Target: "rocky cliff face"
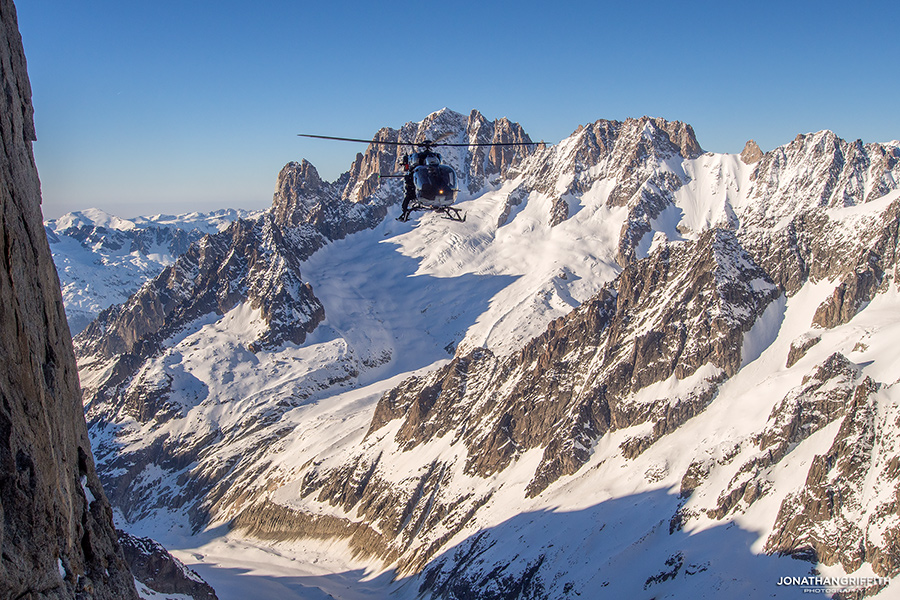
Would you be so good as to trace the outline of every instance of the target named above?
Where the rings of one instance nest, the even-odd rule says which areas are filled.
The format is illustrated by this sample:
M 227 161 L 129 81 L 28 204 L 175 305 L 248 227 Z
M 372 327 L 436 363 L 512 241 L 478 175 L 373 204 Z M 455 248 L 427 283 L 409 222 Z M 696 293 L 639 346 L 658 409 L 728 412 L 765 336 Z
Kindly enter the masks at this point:
M 765 155 L 754 140 L 750 140 L 749 139 L 741 153 L 740 158 L 744 163 L 749 165 L 757 162 Z
M 475 109 L 467 116 L 446 109 L 430 114 L 420 122 L 411 122 L 398 129 L 385 128 L 376 133 L 374 140 L 407 143 L 411 146 L 370 146 L 364 154 L 359 154 L 347 175 L 350 183 L 343 187 L 343 198 L 359 202 L 375 193 L 381 185 L 378 173 L 399 173 L 402 155 L 414 150 L 413 143 L 428 139 L 452 144 L 521 143 L 532 142 L 522 126 L 505 118 L 491 122 Z M 474 146 L 467 148 L 444 147 L 439 149 L 443 160 L 457 172 L 460 189 L 473 193 L 483 189 L 486 185 L 497 184 L 505 177 L 514 163 L 533 152 L 530 146 Z M 401 189 L 396 181 L 392 188 L 396 195 Z
M 844 141 L 828 130 L 814 134 L 800 135 L 790 144 L 775 149 L 763 156 L 756 165 L 751 175 L 752 188 L 747 194 L 751 201 L 743 211 L 743 227 L 778 227 L 785 219 L 814 208 L 836 208 L 858 205 L 882 197 L 896 188 L 896 176 L 900 160 L 897 146 Z
M 137 598 L 133 580 L 125 562 L 112 525 L 112 512 L 95 471 L 82 411 L 77 372 L 57 278 L 41 220 L 39 183 L 30 146 L 35 137 L 26 65 L 12 1 L 0 1 L 0 78 L 6 91 L 0 98 L 2 153 L 0 157 L 0 220 L 0 245 L 3 249 L 3 267 L 0 271 L 0 418 L 0 551 L 0 596 L 7 598 L 87 598 L 108 599 Z
M 171 555 L 160 544 L 149 538 L 141 538 L 119 530 L 118 535 L 126 559 L 137 582 L 148 589 L 142 592 L 142 596 L 152 598 L 158 594 L 188 597 L 194 600 L 218 600 L 216 593 L 200 576 Z
M 78 338 L 94 442 L 113 500 L 129 519 L 148 523 L 159 514 L 186 514 L 192 527 L 229 521 L 243 534 L 269 540 L 342 539 L 356 553 L 417 580 L 402 589 L 446 598 L 573 598 L 604 587 L 613 598 L 687 593 L 702 588 L 723 596 L 771 593 L 770 571 L 746 547 L 810 560 L 827 573 L 872 572 L 895 577 L 896 467 L 896 332 L 900 158 L 899 145 L 848 143 L 827 132 L 806 135 L 764 155 L 751 147 L 741 156 L 703 154 L 689 125 L 646 118 L 588 124 L 560 143 L 515 154 L 454 150 L 445 152 L 472 196 L 465 206 L 477 217 L 449 228 L 437 217 L 399 226 L 385 218 L 401 195 L 393 183 L 378 185 L 374 175 L 398 164 L 395 150 L 371 146 L 336 183 L 323 182 L 308 162 L 290 163 L 279 177 L 273 208 L 264 218 L 198 244 L 173 269 Z M 518 125 L 442 110 L 420 122 L 378 132 L 381 139 L 526 140 Z M 306 297 L 282 297 L 269 305 L 302 311 L 282 334 L 266 305 L 274 286 L 254 286 L 251 273 L 275 273 L 272 264 L 288 265 L 296 283 L 302 270 L 315 282 Z M 810 568 L 786 559 L 784 570 Z
M 552 198 L 552 225 L 557 225 L 568 217 L 577 198 L 599 185 L 608 185 L 606 204 L 610 207 L 623 207 L 628 211 L 619 236 L 619 245 L 616 260 L 623 267 L 637 258 L 637 246 L 652 229 L 651 224 L 674 201 L 674 195 L 689 179 L 680 166 L 681 160 L 698 157 L 702 152 L 691 127 L 683 123 L 644 117 L 623 122 L 601 120 L 575 131 L 572 136 L 556 146 L 542 148 L 521 165 L 524 189 L 529 192 L 537 192 Z

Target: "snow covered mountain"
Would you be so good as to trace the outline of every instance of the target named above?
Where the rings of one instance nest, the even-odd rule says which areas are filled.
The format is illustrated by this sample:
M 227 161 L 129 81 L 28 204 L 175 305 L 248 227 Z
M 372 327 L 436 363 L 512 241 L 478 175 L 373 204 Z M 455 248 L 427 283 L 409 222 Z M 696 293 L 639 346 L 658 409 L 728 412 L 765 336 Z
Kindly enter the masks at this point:
M 265 544 L 270 555 L 296 559 L 311 547 L 341 565 L 304 582 L 339 598 L 346 578 L 404 597 L 499 598 L 801 596 L 805 586 L 786 577 L 853 575 L 839 586 L 889 598 L 900 570 L 900 475 L 897 325 L 900 144 L 848 143 L 825 130 L 764 154 L 749 147 L 741 156 L 704 153 L 686 124 L 647 118 L 586 124 L 557 145 L 492 152 L 452 149 L 443 156 L 460 174 L 465 224 L 430 215 L 399 224 L 399 185 L 378 183 L 377 172 L 398 166 L 396 150 L 371 145 L 336 183 L 322 182 L 309 162 L 290 163 L 280 173 L 271 210 L 199 241 L 123 304 L 106 310 L 75 340 L 97 466 L 111 500 L 133 531 L 192 547 L 182 538 L 230 522 L 229 543 Z M 377 132 L 377 139 L 528 140 L 519 124 L 444 110 L 419 122 Z M 345 574 L 365 564 L 366 574 Z
M 164 267 L 169 265 L 193 243 L 205 235 L 219 232 L 236 219 L 251 217 L 246 211 L 221 210 L 203 214 L 193 213 L 175 216 L 165 215 L 124 219 L 110 215 L 97 208 L 65 214 L 60 218 L 46 221 L 44 225 L 60 278 L 70 328 L 73 335 L 79 332 L 105 308 L 125 301 L 146 281 L 156 276 Z

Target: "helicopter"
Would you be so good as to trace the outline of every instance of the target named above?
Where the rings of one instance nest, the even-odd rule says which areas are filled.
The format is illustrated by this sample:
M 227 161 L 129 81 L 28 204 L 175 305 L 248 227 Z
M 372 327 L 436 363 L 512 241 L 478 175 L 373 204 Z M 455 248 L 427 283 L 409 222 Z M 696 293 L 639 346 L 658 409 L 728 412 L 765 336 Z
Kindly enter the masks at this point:
M 416 151 L 404 155 L 400 162 L 405 173 L 397 174 L 378 174 L 382 178 L 403 178 L 405 183 L 405 194 L 399 221 L 407 221 L 415 210 L 432 211 L 443 214 L 448 219 L 460 222 L 465 222 L 465 214 L 453 206 L 459 192 L 456 173 L 453 168 L 443 163 L 440 154 L 432 150 L 436 147 L 521 146 L 537 145 L 537 142 L 496 142 L 452 143 L 428 140 L 413 143 L 409 142 L 372 140 L 309 134 L 298 134 L 298 136 L 311 138 L 355 142 L 377 145 L 412 146 Z

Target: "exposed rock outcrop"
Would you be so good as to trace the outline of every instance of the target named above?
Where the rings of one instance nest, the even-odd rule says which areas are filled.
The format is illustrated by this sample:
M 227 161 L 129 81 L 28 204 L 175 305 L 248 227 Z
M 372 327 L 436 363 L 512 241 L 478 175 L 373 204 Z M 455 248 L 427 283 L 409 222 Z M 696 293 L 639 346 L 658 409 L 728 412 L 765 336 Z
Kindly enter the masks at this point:
M 328 241 L 341 239 L 354 232 L 372 227 L 383 219 L 387 212 L 387 204 L 369 196 L 378 188 L 370 183 L 378 180 L 378 170 L 368 174 L 358 173 L 363 167 L 357 167 L 357 176 L 364 180 L 361 185 L 369 191 L 361 190 L 357 194 L 366 194 L 363 200 L 356 202 L 345 197 L 344 192 L 348 186 L 346 178 L 334 183 L 323 182 L 313 164 L 305 160 L 288 163 L 279 173 L 271 211 L 273 223 L 280 228 L 299 228 L 304 232 L 305 244 L 298 249 L 304 259 Z M 381 155 L 373 159 L 376 163 L 380 162 Z
M 900 531 L 896 524 L 898 509 L 896 498 L 897 480 L 893 478 L 876 482 L 876 488 L 885 489 L 889 493 L 874 495 L 866 487 L 866 474 L 895 471 L 898 458 L 896 447 L 880 439 L 886 432 L 884 425 L 885 415 L 878 415 L 874 396 L 878 386 L 870 379 L 865 379 L 854 391 L 844 410 L 845 414 L 833 443 L 825 454 L 816 456 L 809 468 L 805 484 L 799 492 L 788 497 L 781 506 L 774 530 L 767 540 L 766 551 L 810 557 L 827 565 L 840 563 L 847 572 L 854 572 L 867 561 L 878 575 L 891 577 L 900 572 L 900 556 L 897 551 Z
M 118 529 L 119 541 L 123 549 L 124 555 L 136 580 L 154 592 L 161 594 L 176 594 L 189 597 L 195 600 L 218 600 L 215 591 L 196 573 L 170 554 L 163 546 L 151 539 L 134 536 Z
M 751 139 L 746 144 L 740 155 L 741 160 L 748 165 L 756 163 L 763 157 L 763 153 L 757 143 Z
M 808 351 L 811 348 L 821 341 L 821 336 L 812 335 L 806 334 L 793 341 L 789 350 L 786 363 L 786 367 L 789 368 L 802 358 Z
M 832 328 L 838 325 L 849 322 L 857 313 L 863 304 L 871 299 L 882 282 L 884 273 L 876 260 L 871 260 L 869 264 L 859 270 L 847 274 L 832 294 L 816 311 L 813 317 L 813 324 L 825 328 Z
M 110 507 L 96 475 L 82 409 L 76 366 L 56 273 L 41 218 L 39 182 L 30 145 L 35 138 L 30 86 L 13 1 L 1 0 L 0 5 L 0 77 L 5 93 L 0 94 L 0 223 L 0 244 L 3 260 L 0 275 L 0 485 L 0 597 L 42 599 L 137 599 L 134 583 L 116 539 Z
M 341 198 L 354 203 L 369 203 L 372 196 L 384 198 L 378 188 L 391 189 L 395 202 L 403 197 L 400 184 L 396 181 L 385 186 L 378 176 L 382 173 L 399 173 L 403 154 L 414 151 L 416 143 L 427 139 L 444 143 L 459 144 L 476 144 L 469 147 L 437 147 L 443 161 L 456 171 L 459 187 L 472 193 L 502 180 L 512 167 L 534 151 L 534 146 L 478 146 L 489 143 L 531 143 L 530 138 L 520 125 L 504 117 L 495 121 L 489 121 L 476 109 L 467 116 L 445 108 L 429 115 L 423 121 L 407 123 L 399 129 L 385 128 L 378 131 L 372 139 L 393 143 L 389 145 L 373 144 L 357 156 L 346 176 L 334 183 L 342 189 Z M 394 144 L 401 141 L 400 147 Z
M 755 199 L 743 216 L 743 227 L 773 227 L 806 210 L 817 207 L 838 208 L 861 204 L 883 196 L 888 191 L 896 188 L 897 175 L 900 170 L 900 147 L 880 144 L 864 144 L 860 141 L 848 142 L 839 138 L 832 131 L 800 135 L 789 144 L 770 151 L 757 163 L 751 176 L 752 187 L 748 197 Z
M 795 446 L 834 421 L 844 417 L 853 397 L 860 387 L 870 389 L 872 380 L 859 381 L 859 370 L 843 355 L 835 353 L 804 378 L 800 386 L 791 391 L 772 411 L 765 428 L 755 436 L 754 441 L 760 451 L 739 468 L 726 489 L 720 493 L 717 508 L 709 513 L 720 519 L 738 509 L 744 510 L 769 492 L 772 485 L 766 475 L 772 467 L 787 456 Z
M 502 180 L 512 166 L 534 152 L 535 147 L 530 145 L 516 146 L 472 146 L 469 150 L 466 187 L 471 194 L 487 185 L 495 184 Z M 477 109 L 470 112 L 466 126 L 466 141 L 478 144 L 498 143 L 503 144 L 529 144 L 532 140 L 520 125 L 503 118 L 490 123 Z
M 702 152 L 691 127 L 684 123 L 656 118 L 644 117 L 623 122 L 603 120 L 578 128 L 572 135 L 557 146 L 538 148 L 528 159 L 521 162 L 512 170 L 512 174 L 524 173 L 526 190 L 546 195 L 554 200 L 548 219 L 553 226 L 569 217 L 569 211 L 564 200 L 567 196 L 581 196 L 598 184 L 609 183 L 606 204 L 611 207 L 627 207 L 628 214 L 619 237 L 619 251 L 616 258 L 623 267 L 638 258 L 636 250 L 643 237 L 651 230 L 651 222 L 674 201 L 674 193 L 688 180 L 686 175 L 679 167 L 672 167 L 669 161 L 674 158 L 697 158 Z

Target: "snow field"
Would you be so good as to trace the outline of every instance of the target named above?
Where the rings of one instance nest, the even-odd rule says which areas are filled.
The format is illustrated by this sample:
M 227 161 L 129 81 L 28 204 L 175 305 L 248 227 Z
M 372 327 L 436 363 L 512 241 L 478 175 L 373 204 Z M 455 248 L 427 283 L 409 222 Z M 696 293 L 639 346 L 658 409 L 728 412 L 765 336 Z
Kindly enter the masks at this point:
M 838 282 L 809 282 L 793 296 L 776 298 L 744 338 L 741 371 L 721 385 L 710 406 L 633 459 L 625 459 L 619 446 L 631 437 L 648 433 L 651 423 L 607 434 L 595 441 L 588 463 L 531 499 L 524 493 L 541 459 L 541 449 L 525 452 L 504 472 L 482 478 L 464 473 L 465 447 L 448 434 L 406 452 L 393 438 L 401 424 L 396 420 L 363 440 L 379 397 L 409 376 L 429 374 L 457 353 L 484 346 L 499 354 L 512 352 L 593 295 L 621 271 L 614 259 L 628 209 L 606 206 L 612 183 L 601 179 L 580 197 L 566 197 L 571 216 L 554 228 L 547 224 L 552 198 L 533 191 L 497 226 L 510 194 L 523 182 L 517 179 L 464 199 L 458 207 L 469 215 L 466 223 L 452 223 L 430 213 L 399 224 L 397 206 L 380 226 L 327 245 L 303 264 L 303 276 L 325 308 L 326 319 L 304 343 L 251 354 L 245 347 L 266 327 L 256 311 L 242 304 L 224 316 L 209 315 L 168 343 L 168 352 L 149 363 L 139 377 L 149 386 L 172 386 L 169 402 L 180 408 L 178 417 L 160 426 L 125 425 L 129 433 L 115 441 L 135 450 L 161 434 L 185 440 L 199 432 L 221 431 L 225 442 L 211 448 L 202 461 L 246 460 L 248 473 L 258 466 L 265 481 L 240 481 L 255 502 L 264 499 L 307 512 L 359 520 L 359 513 L 299 495 L 300 479 L 311 464 L 332 469 L 361 454 L 370 461 L 382 454 L 377 475 L 398 486 L 406 486 L 434 462 L 450 465 L 442 497 L 491 497 L 464 528 L 446 541 L 432 566 L 448 569 L 454 555 L 480 552 L 474 571 L 505 562 L 508 574 L 517 575 L 544 556 L 546 584 L 555 595 L 578 592 L 584 597 L 792 598 L 803 590 L 777 588 L 780 577 L 807 575 L 812 564 L 761 555 L 783 500 L 802 486 L 813 458 L 829 449 L 840 423 L 834 422 L 805 439 L 763 474 L 770 493 L 720 520 L 710 516 L 722 493 L 741 480 L 740 468 L 761 452 L 752 438 L 767 427 L 773 409 L 834 351 L 845 354 L 862 372 L 885 386 L 873 401 L 881 419 L 897 418 L 900 348 L 896 343 L 900 295 L 894 282 L 849 323 L 826 331 L 812 328 L 812 316 Z M 220 590 L 220 598 L 333 598 L 417 597 L 418 579 L 393 579 L 392 567 L 360 560 L 344 542 L 308 540 L 270 544 L 225 531 L 224 525 L 244 505 L 224 506 L 206 532 L 192 536 L 183 517 L 161 508 L 129 526 L 161 540 Z M 752 169 L 732 155 L 705 154 L 693 160 L 671 159 L 660 167 L 686 181 L 638 245 L 638 258 L 693 238 L 711 227 L 737 226 L 744 215 L 774 220 L 778 228 L 810 199 L 757 206 L 756 191 L 767 182 L 749 180 Z M 686 380 L 671 378 L 640 390 L 630 402 L 650 402 L 685 395 L 719 372 L 707 364 Z M 829 215 L 850 235 L 866 230 L 900 193 L 863 205 L 829 209 Z M 682 476 L 695 461 L 709 467 L 706 478 L 688 499 L 678 498 Z M 178 492 L 177 475 L 150 466 L 142 477 L 166 495 Z M 894 491 L 876 481 L 868 481 L 860 518 Z M 785 365 L 791 343 L 805 337 L 822 338 L 792 368 Z M 423 547 L 448 531 L 440 527 L 417 537 L 413 547 Z M 572 138 L 556 148 L 561 156 L 578 148 Z M 563 195 L 572 180 L 561 177 L 553 189 Z M 798 167 L 787 165 L 788 180 L 804 175 Z M 791 190 L 787 183 L 777 190 L 783 199 Z M 886 449 L 895 439 L 878 441 Z

